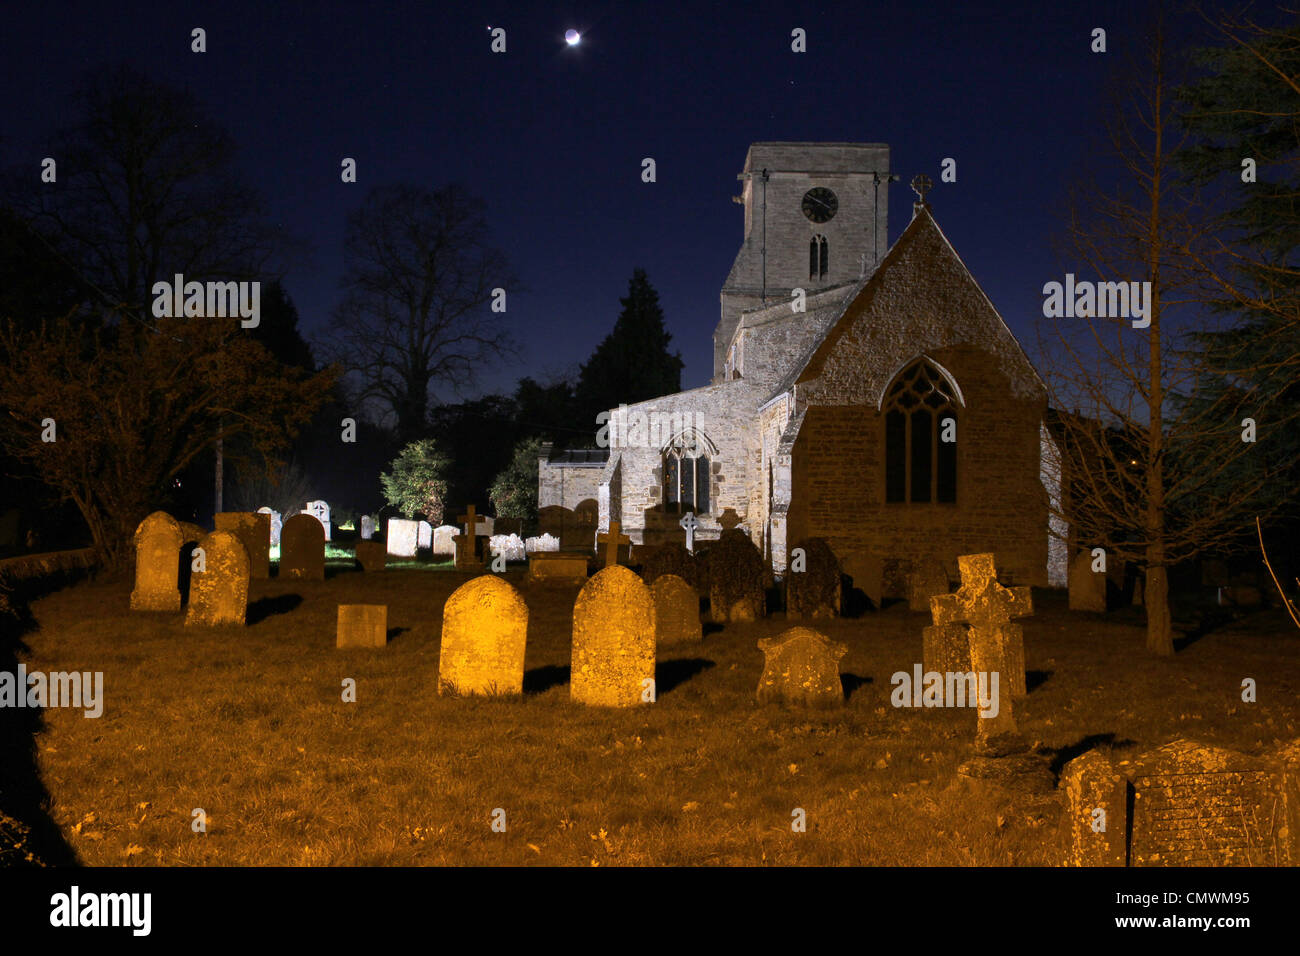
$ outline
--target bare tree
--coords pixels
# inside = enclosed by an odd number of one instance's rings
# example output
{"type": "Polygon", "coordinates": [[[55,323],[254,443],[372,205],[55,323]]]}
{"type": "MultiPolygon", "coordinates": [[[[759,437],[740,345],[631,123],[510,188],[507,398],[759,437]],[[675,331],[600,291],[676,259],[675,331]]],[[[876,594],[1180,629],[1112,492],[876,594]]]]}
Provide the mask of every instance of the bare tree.
{"type": "Polygon", "coordinates": [[[1269,476],[1236,467],[1254,448],[1243,439],[1236,394],[1200,395],[1204,356],[1185,346],[1193,324],[1210,320],[1199,304],[1197,260],[1207,241],[1207,218],[1200,198],[1175,164],[1187,134],[1179,131],[1178,107],[1162,22],[1156,19],[1140,62],[1125,82],[1108,124],[1110,168],[1073,198],[1067,241],[1081,280],[1150,284],[1145,316],[1102,314],[1099,301],[1081,315],[1054,317],[1040,347],[1053,406],[1059,410],[1063,479],[1062,511],[1077,546],[1106,548],[1108,561],[1134,561],[1144,566],[1148,649],[1157,654],[1173,654],[1167,568],[1214,545],[1229,528],[1250,522],[1269,476]]]}
{"type": "Polygon", "coordinates": [[[425,428],[433,390],[440,385],[459,391],[471,384],[484,363],[508,355],[512,346],[500,312],[492,312],[494,290],[518,291],[504,254],[489,243],[484,203],[456,184],[432,192],[409,184],[372,189],[362,208],[349,216],[345,242],[347,269],[343,282],[344,298],[336,312],[326,350],[353,376],[360,400],[376,411],[383,425],[395,426],[400,440],[415,438],[425,428]]]}

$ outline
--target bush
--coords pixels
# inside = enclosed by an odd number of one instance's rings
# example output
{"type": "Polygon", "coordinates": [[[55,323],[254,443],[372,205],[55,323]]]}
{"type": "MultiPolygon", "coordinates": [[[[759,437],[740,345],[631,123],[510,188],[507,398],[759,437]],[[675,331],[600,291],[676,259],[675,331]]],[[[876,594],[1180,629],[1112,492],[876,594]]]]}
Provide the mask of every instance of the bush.
{"type": "Polygon", "coordinates": [[[391,471],[381,474],[380,481],[386,501],[410,520],[421,514],[433,525],[440,525],[443,520],[447,488],[446,473],[450,461],[437,450],[434,440],[424,439],[407,444],[391,464],[391,471]]]}

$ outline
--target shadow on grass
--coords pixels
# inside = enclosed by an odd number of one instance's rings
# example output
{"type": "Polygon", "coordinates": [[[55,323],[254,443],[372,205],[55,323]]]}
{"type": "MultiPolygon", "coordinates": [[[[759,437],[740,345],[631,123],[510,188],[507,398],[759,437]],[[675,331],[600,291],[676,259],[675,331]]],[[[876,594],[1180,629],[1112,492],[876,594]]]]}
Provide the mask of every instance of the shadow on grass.
{"type": "Polygon", "coordinates": [[[391,643],[400,635],[410,630],[408,627],[393,627],[386,630],[386,639],[388,643],[391,643]]]}
{"type": "Polygon", "coordinates": [[[872,682],[871,678],[848,673],[841,673],[840,677],[843,690],[846,701],[851,698],[854,692],[861,687],[868,685],[872,682]]]}
{"type": "Polygon", "coordinates": [[[570,666],[546,665],[525,672],[523,680],[523,691],[525,695],[541,694],[553,687],[565,684],[570,681],[570,666]]]}
{"type": "Polygon", "coordinates": [[[1052,677],[1053,671],[1026,670],[1026,691],[1031,692],[1043,685],[1052,677]]]}
{"type": "Polygon", "coordinates": [[[261,598],[248,604],[246,616],[246,626],[252,626],[276,614],[286,614],[294,610],[302,604],[303,598],[297,594],[286,594],[277,596],[261,598]]]}
{"type": "MultiPolygon", "coordinates": [[[[47,866],[77,866],[79,861],[58,827],[49,816],[50,796],[40,776],[35,737],[44,729],[44,708],[0,707],[0,814],[11,816],[30,830],[29,850],[47,866]]],[[[40,595],[67,583],[65,575],[51,575],[51,580],[31,590],[16,584],[14,592],[0,592],[0,671],[16,675],[20,655],[31,653],[21,637],[37,627],[26,602],[40,595]]],[[[0,846],[0,859],[10,863],[9,847],[0,846]]],[[[27,687],[20,687],[16,692],[26,694],[27,687]]]]}
{"type": "Polygon", "coordinates": [[[1133,745],[1133,740],[1116,740],[1114,733],[1088,735],[1075,743],[1059,748],[1042,748],[1039,752],[1043,754],[1051,754],[1050,769],[1054,776],[1059,777],[1064,767],[1072,760],[1097,747],[1119,748],[1133,745]]]}
{"type": "Polygon", "coordinates": [[[715,661],[701,658],[686,658],[659,662],[656,665],[655,692],[658,696],[670,691],[699,673],[715,666],[715,661]]]}

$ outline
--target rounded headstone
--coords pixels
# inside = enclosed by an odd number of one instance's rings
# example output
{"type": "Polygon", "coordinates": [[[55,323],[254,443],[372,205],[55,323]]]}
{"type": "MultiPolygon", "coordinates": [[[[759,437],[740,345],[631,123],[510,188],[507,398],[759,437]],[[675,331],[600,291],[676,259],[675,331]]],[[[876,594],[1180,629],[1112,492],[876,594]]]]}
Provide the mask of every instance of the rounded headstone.
{"type": "Polygon", "coordinates": [[[320,520],[311,514],[300,513],[292,516],[285,521],[282,527],[279,573],[281,578],[324,580],[324,552],[325,532],[320,520]]]}
{"type": "Polygon", "coordinates": [[[157,511],[145,518],[138,526],[134,536],[136,552],[135,585],[130,598],[131,610],[158,611],[176,611],[180,609],[181,598],[178,586],[179,557],[184,538],[180,525],[167,512],[157,511]]]}
{"type": "Polygon", "coordinates": [[[583,586],[574,604],[570,691],[572,700],[579,703],[609,706],[634,706],[646,700],[645,696],[655,677],[655,655],[656,611],[653,596],[640,577],[624,566],[614,565],[601,570],[583,586]]]}
{"type": "Polygon", "coordinates": [[[520,592],[496,575],[483,575],[463,584],[452,593],[444,607],[439,663],[438,690],[462,694],[517,695],[522,693],[522,688],[528,617],[528,610],[520,592]]]}

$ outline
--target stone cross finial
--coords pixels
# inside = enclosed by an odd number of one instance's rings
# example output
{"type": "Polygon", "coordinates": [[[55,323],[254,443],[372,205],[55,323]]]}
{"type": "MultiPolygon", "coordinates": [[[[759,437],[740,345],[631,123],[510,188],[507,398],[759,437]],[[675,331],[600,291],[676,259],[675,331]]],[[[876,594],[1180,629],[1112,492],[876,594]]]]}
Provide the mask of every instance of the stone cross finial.
{"type": "Polygon", "coordinates": [[[680,526],[686,531],[686,544],[687,550],[693,554],[694,550],[694,533],[699,526],[699,522],[693,512],[687,512],[679,521],[680,526]]]}
{"type": "Polygon", "coordinates": [[[926,201],[926,193],[934,186],[932,181],[926,174],[919,174],[912,179],[911,183],[911,187],[919,198],[920,203],[924,204],[926,201]]]}
{"type": "Polygon", "coordinates": [[[1013,618],[1032,614],[1032,596],[1029,587],[1004,588],[997,581],[993,554],[978,554],[961,556],[957,559],[963,584],[956,593],[931,596],[931,613],[935,625],[966,623],[978,628],[988,628],[1007,623],[1013,618]]]}
{"type": "Polygon", "coordinates": [[[618,547],[623,544],[631,545],[631,538],[621,532],[621,522],[611,519],[608,532],[599,533],[597,537],[597,545],[605,544],[605,566],[610,567],[618,564],[618,547]]]}

